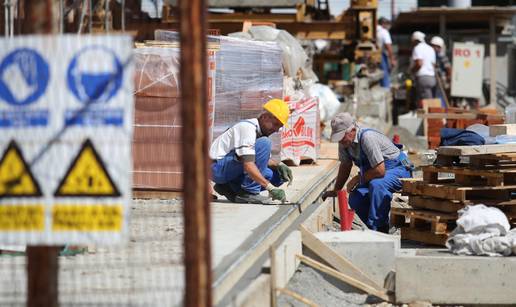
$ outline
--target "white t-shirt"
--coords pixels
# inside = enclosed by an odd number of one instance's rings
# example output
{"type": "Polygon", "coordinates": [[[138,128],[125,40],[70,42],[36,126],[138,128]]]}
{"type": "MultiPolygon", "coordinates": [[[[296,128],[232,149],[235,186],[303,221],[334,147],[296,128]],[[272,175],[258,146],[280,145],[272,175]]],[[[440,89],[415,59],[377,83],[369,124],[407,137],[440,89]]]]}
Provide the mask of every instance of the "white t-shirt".
{"type": "Polygon", "coordinates": [[[259,126],[258,119],[254,118],[241,121],[230,128],[214,140],[210,148],[209,154],[211,159],[216,160],[221,159],[231,151],[235,149],[235,153],[245,161],[254,161],[255,157],[255,145],[257,136],[261,136],[261,131],[259,126]]]}
{"type": "Polygon", "coordinates": [[[416,76],[435,76],[434,65],[436,62],[436,57],[435,50],[430,46],[424,42],[420,42],[413,50],[412,55],[412,61],[415,62],[415,60],[422,60],[422,65],[420,69],[416,72],[416,76]]]}
{"type": "Polygon", "coordinates": [[[391,44],[392,46],[392,40],[389,31],[381,26],[382,25],[378,25],[377,28],[377,40],[379,48],[383,51],[384,49],[384,45],[387,44],[391,44]]]}

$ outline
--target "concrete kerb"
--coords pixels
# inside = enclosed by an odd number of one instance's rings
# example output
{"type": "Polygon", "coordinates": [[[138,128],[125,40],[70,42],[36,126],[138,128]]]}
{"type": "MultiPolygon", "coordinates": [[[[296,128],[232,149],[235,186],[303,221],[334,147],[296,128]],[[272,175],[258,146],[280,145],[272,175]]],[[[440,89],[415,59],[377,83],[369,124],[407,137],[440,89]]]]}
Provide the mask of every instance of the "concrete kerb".
{"type": "Polygon", "coordinates": [[[495,257],[461,256],[454,255],[446,250],[424,250],[420,251],[403,253],[396,258],[396,299],[398,303],[408,303],[416,301],[428,301],[434,304],[509,304],[514,305],[516,301],[516,292],[514,288],[516,281],[516,257],[495,257]]]}

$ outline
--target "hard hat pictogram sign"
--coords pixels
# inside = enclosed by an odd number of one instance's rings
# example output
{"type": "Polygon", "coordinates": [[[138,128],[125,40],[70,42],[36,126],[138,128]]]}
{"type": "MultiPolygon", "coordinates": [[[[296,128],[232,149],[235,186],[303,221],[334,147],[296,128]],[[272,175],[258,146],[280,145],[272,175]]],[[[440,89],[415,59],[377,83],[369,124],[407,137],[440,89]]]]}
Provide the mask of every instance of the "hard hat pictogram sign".
{"type": "Polygon", "coordinates": [[[79,152],[64,176],[54,194],[55,196],[68,197],[119,197],[120,193],[109,174],[101,158],[94,148],[91,141],[88,138],[83,144],[79,152]]]}
{"type": "Polygon", "coordinates": [[[15,141],[11,141],[0,160],[0,197],[37,197],[42,196],[41,190],[38,183],[31,172],[29,167],[24,158],[21,151],[15,141]]]}

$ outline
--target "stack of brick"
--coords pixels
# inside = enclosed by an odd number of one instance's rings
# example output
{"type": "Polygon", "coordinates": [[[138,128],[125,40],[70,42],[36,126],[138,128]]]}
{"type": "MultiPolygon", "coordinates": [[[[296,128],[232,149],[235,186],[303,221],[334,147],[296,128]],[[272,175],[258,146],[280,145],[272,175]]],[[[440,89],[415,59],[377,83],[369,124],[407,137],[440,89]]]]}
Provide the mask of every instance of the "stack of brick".
{"type": "MultiPolygon", "coordinates": [[[[181,128],[179,78],[179,64],[180,50],[177,46],[177,33],[169,31],[157,31],[156,39],[167,42],[157,47],[144,47],[136,49],[135,59],[136,63],[135,92],[136,99],[133,148],[134,168],[133,187],[137,189],[166,190],[180,190],[182,186],[181,151],[181,128]]],[[[258,42],[221,37],[210,37],[210,47],[208,63],[208,90],[211,106],[207,111],[211,120],[210,133],[214,139],[232,125],[243,119],[255,117],[262,111],[262,105],[272,98],[281,98],[283,90],[282,52],[276,43],[258,42]]]]}

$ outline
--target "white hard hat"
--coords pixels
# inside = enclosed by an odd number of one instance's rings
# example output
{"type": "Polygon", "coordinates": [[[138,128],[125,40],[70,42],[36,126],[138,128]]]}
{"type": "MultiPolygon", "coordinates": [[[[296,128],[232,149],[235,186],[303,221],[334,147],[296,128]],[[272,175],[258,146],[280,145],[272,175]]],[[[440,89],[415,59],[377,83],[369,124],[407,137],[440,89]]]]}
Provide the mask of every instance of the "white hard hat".
{"type": "Polygon", "coordinates": [[[440,46],[438,47],[444,48],[445,44],[443,39],[442,38],[438,36],[434,36],[434,38],[433,36],[430,43],[433,45],[440,46]]]}
{"type": "Polygon", "coordinates": [[[411,37],[411,39],[414,41],[424,42],[425,36],[425,34],[419,31],[414,31],[411,37]]]}

